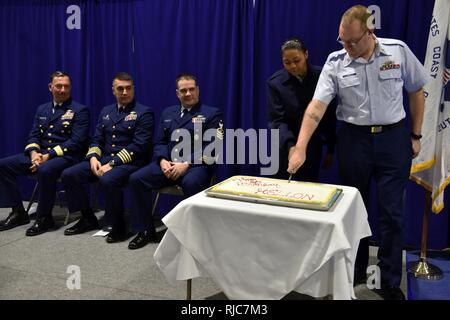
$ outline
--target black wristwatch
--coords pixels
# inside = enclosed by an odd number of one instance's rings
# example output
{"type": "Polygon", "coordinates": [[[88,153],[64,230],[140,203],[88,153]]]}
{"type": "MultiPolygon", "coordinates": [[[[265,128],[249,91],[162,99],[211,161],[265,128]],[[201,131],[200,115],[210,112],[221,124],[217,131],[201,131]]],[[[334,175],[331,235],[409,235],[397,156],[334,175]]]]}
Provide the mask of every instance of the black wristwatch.
{"type": "Polygon", "coordinates": [[[107,163],[111,166],[109,167],[114,167],[115,165],[115,164],[114,160],[111,160],[107,163]]]}
{"type": "Polygon", "coordinates": [[[422,137],[422,135],[417,135],[413,133],[410,134],[410,135],[412,139],[416,140],[420,140],[422,137]]]}

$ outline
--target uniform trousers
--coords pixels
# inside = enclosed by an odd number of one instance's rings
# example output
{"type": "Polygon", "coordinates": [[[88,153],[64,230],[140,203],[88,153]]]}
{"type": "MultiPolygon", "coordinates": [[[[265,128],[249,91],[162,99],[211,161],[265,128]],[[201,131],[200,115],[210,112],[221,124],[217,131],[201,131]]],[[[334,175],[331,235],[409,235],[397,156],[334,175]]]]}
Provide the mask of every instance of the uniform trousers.
{"type": "MultiPolygon", "coordinates": [[[[105,219],[113,228],[122,230],[125,228],[123,190],[126,187],[130,174],[137,170],[139,167],[135,165],[126,164],[114,167],[109,171],[100,177],[95,176],[91,170],[89,161],[84,161],[63,171],[61,178],[67,194],[68,205],[70,213],[78,211],[85,212],[89,212],[91,209],[89,198],[84,185],[91,183],[98,182],[101,188],[104,192],[105,210],[105,219]]],[[[107,163],[107,160],[102,159],[102,164],[107,163]]]]}
{"type": "MultiPolygon", "coordinates": [[[[369,197],[371,178],[375,180],[377,195],[378,221],[379,237],[378,263],[381,273],[381,281],[382,285],[400,286],[402,271],[403,228],[404,206],[406,187],[409,177],[412,158],[412,146],[410,136],[404,125],[388,128],[379,133],[370,133],[367,127],[361,127],[344,123],[338,134],[337,146],[339,173],[342,184],[355,187],[359,190],[370,215],[369,204],[369,197]]],[[[368,238],[361,240],[356,260],[355,271],[365,272],[368,264],[369,249],[368,238]]]]}
{"type": "MultiPolygon", "coordinates": [[[[56,157],[49,160],[40,165],[35,173],[39,187],[38,196],[38,204],[36,214],[38,217],[51,216],[54,204],[57,185],[57,181],[64,169],[73,165],[76,161],[73,157],[67,156],[56,157]]],[[[31,163],[30,157],[24,154],[15,155],[0,159],[0,207],[14,207],[22,205],[22,199],[17,180],[18,176],[33,174],[30,169],[31,163]]]]}

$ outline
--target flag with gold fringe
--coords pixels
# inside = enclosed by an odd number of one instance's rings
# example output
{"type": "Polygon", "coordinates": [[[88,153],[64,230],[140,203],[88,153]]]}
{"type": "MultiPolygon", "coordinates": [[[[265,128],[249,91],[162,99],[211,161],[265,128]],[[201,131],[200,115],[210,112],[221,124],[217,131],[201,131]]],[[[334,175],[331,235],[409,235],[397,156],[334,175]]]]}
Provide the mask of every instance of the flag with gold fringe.
{"type": "Polygon", "coordinates": [[[430,28],[425,63],[425,67],[431,79],[424,87],[425,95],[425,108],[424,121],[422,127],[421,152],[413,161],[410,178],[431,192],[432,202],[432,212],[439,213],[444,207],[444,190],[450,182],[450,84],[448,84],[450,77],[450,51],[449,47],[450,39],[450,0],[435,0],[433,15],[430,28]]]}

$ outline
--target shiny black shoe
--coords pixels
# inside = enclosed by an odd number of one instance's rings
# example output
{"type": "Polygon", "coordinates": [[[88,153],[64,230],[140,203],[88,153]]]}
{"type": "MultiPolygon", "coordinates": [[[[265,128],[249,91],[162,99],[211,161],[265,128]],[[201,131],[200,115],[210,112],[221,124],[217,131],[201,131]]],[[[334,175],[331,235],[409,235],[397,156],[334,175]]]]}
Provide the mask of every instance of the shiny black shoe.
{"type": "Polygon", "coordinates": [[[10,213],[6,219],[0,222],[0,231],[3,231],[8,230],[21,225],[28,224],[30,221],[28,216],[26,212],[16,212],[14,211],[10,213]]]}
{"type": "Polygon", "coordinates": [[[46,216],[42,217],[38,217],[35,222],[26,232],[26,236],[35,236],[46,232],[50,229],[53,229],[55,226],[53,218],[50,216],[46,216]]]}
{"type": "Polygon", "coordinates": [[[374,289],[372,290],[385,300],[406,300],[405,296],[400,288],[395,286],[389,286],[385,285],[385,286],[382,285],[381,289],[374,289]]]}
{"type": "Polygon", "coordinates": [[[99,227],[97,219],[95,219],[89,220],[83,217],[76,223],[76,224],[69,228],[68,228],[64,231],[64,235],[70,236],[71,235],[81,234],[89,231],[99,229],[99,227]]]}
{"type": "Polygon", "coordinates": [[[123,230],[118,230],[113,228],[109,234],[107,235],[106,240],[107,243],[113,243],[122,241],[126,239],[126,232],[123,230]]]}
{"type": "Polygon", "coordinates": [[[141,248],[148,244],[148,243],[156,240],[156,232],[154,231],[142,231],[144,232],[139,232],[135,238],[129,243],[128,248],[132,250],[141,248]]]}

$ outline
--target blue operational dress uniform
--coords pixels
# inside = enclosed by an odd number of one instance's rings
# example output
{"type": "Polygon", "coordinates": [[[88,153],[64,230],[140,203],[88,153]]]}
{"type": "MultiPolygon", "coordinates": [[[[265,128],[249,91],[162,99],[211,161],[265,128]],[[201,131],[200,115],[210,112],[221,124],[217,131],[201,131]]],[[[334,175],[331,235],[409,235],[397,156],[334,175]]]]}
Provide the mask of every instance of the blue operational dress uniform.
{"type": "Polygon", "coordinates": [[[125,223],[123,215],[123,194],[122,190],[126,185],[130,174],[150,161],[152,149],[152,140],[154,121],[154,114],[151,108],[133,101],[120,112],[115,104],[104,107],[100,113],[96,129],[88,150],[85,161],[65,170],[62,175],[62,179],[68,198],[69,212],[81,211],[83,214],[91,210],[88,196],[83,185],[89,183],[98,181],[105,193],[105,217],[114,229],[125,232],[125,223]],[[91,157],[96,157],[102,165],[107,164],[110,160],[114,160],[115,166],[99,178],[92,173],[89,161],[91,157]]]}
{"type": "Polygon", "coordinates": [[[216,108],[199,103],[192,107],[188,113],[181,116],[181,106],[177,105],[166,108],[162,113],[156,137],[154,143],[154,154],[152,163],[138,170],[130,176],[129,183],[131,202],[131,212],[134,217],[134,221],[139,222],[135,227],[137,231],[144,231],[154,229],[151,213],[152,209],[152,189],[155,189],[171,185],[177,184],[181,186],[185,197],[189,197],[203,190],[208,187],[215,170],[215,165],[205,163],[202,152],[209,142],[203,141],[201,147],[202,150],[194,150],[194,145],[195,141],[201,138],[199,134],[194,127],[195,123],[200,124],[203,132],[209,129],[214,129],[217,131],[216,138],[223,139],[223,133],[222,114],[220,110],[216,108]],[[171,137],[173,133],[181,129],[186,129],[190,134],[192,148],[191,165],[182,177],[175,181],[168,179],[163,173],[159,163],[161,159],[180,163],[182,159],[172,158],[172,152],[179,142],[178,139],[172,141],[171,137]]]}
{"type": "Polygon", "coordinates": [[[49,154],[50,159],[42,164],[37,169],[36,174],[39,185],[38,205],[36,213],[38,217],[51,216],[55,198],[57,180],[64,169],[73,165],[80,161],[87,145],[89,128],[89,108],[70,99],[58,106],[51,102],[39,106],[35,115],[34,121],[24,153],[11,156],[0,160],[0,207],[15,207],[23,204],[17,183],[17,176],[31,174],[31,165],[30,152],[34,150],[43,154],[49,154]]]}
{"type": "MultiPolygon", "coordinates": [[[[300,129],[300,125],[306,109],[313,96],[321,70],[322,68],[308,64],[306,75],[302,80],[292,75],[285,69],[278,70],[267,81],[268,89],[267,93],[268,97],[268,111],[269,129],[279,129],[279,169],[275,177],[282,179],[288,179],[288,174],[287,170],[289,149],[295,145],[300,129]]],[[[327,145],[328,153],[334,153],[336,130],[336,118],[334,112],[336,108],[335,100],[333,100],[319,125],[319,128],[314,133],[308,145],[306,160],[303,166],[293,176],[293,180],[310,181],[314,182],[318,181],[323,145],[327,145]]]]}
{"type": "MultiPolygon", "coordinates": [[[[378,208],[379,244],[378,256],[382,285],[399,287],[402,273],[403,223],[404,199],[412,158],[412,145],[410,135],[405,126],[405,114],[402,91],[404,87],[407,92],[414,92],[421,89],[429,79],[424,68],[407,46],[401,41],[392,39],[376,38],[376,46],[373,56],[367,61],[362,58],[352,59],[344,49],[330,54],[320,76],[314,97],[327,105],[336,94],[339,100],[336,116],[344,122],[338,133],[337,150],[340,176],[343,184],[359,188],[367,208],[369,203],[369,190],[372,176],[377,186],[378,208]]],[[[368,239],[361,240],[356,261],[355,272],[366,272],[368,261],[368,239]]]]}

